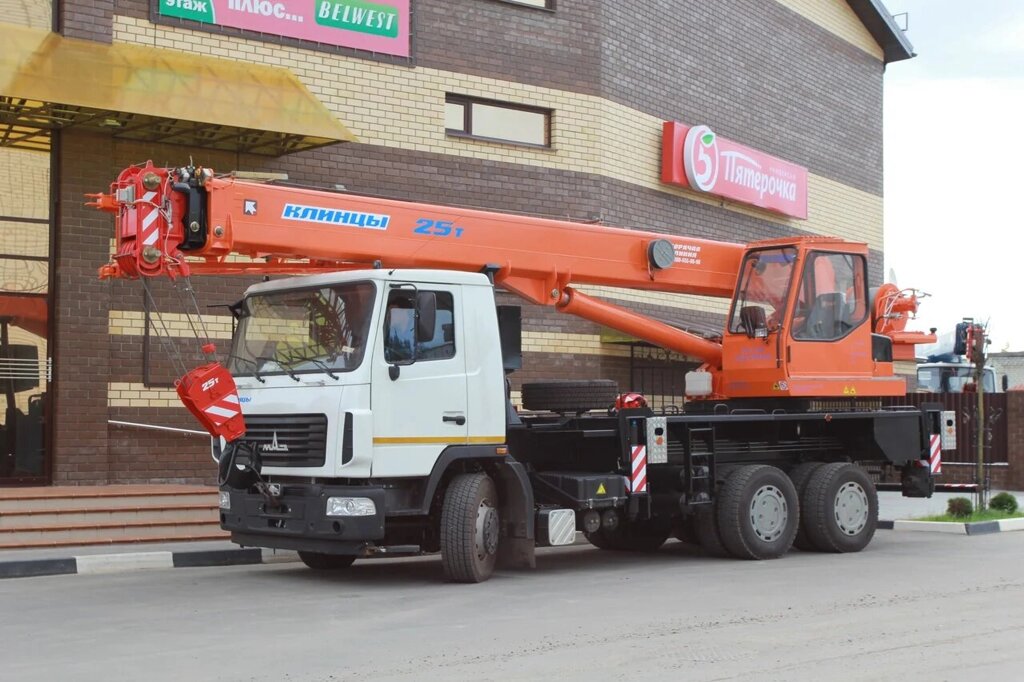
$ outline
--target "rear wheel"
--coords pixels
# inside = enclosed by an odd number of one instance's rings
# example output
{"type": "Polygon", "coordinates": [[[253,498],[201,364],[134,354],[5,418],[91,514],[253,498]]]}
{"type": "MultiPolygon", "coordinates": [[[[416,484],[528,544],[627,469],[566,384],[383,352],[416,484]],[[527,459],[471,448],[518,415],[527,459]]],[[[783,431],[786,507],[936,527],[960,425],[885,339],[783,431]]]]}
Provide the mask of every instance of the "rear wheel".
{"type": "Polygon", "coordinates": [[[298,554],[301,561],[308,567],[315,570],[336,570],[346,568],[352,565],[356,558],[354,555],[341,555],[327,554],[315,552],[299,551],[298,554]]]}
{"type": "Polygon", "coordinates": [[[729,553],[722,543],[719,534],[716,510],[717,502],[697,511],[694,517],[694,528],[698,543],[707,555],[720,558],[729,557],[729,553]]]}
{"type": "Polygon", "coordinates": [[[474,583],[486,581],[493,572],[496,561],[500,530],[497,493],[495,485],[491,478],[485,474],[476,473],[457,476],[448,486],[442,507],[440,534],[440,545],[444,574],[448,579],[457,582],[474,583]]]}
{"type": "Polygon", "coordinates": [[[813,546],[806,537],[805,522],[807,505],[806,494],[807,485],[811,477],[823,464],[819,462],[807,462],[798,465],[789,471],[789,476],[797,493],[801,511],[797,534],[794,540],[794,546],[803,551],[813,551],[813,546]]]}
{"type": "Polygon", "coordinates": [[[783,556],[791,547],[798,528],[799,504],[796,491],[789,477],[778,468],[766,465],[749,465],[738,468],[727,478],[719,493],[717,521],[722,544],[736,557],[747,559],[773,559],[783,556]]]}
{"type": "Polygon", "coordinates": [[[878,499],[875,487],[867,473],[858,466],[848,463],[834,463],[824,465],[811,476],[805,493],[806,505],[804,512],[806,535],[812,547],[820,551],[841,553],[860,551],[869,544],[877,528],[878,514],[878,499]]]}

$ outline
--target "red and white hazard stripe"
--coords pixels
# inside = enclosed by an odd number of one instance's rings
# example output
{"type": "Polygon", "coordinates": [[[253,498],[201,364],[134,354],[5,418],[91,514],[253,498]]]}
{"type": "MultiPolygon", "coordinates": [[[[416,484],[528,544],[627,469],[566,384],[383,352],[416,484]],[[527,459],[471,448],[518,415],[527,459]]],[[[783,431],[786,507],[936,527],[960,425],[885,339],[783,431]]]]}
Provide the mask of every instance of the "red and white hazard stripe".
{"type": "Polygon", "coordinates": [[[154,224],[160,213],[160,208],[152,204],[157,195],[155,191],[145,192],[138,209],[144,213],[142,220],[142,243],[147,246],[151,246],[156,243],[159,235],[159,230],[154,224]]]}
{"type": "Polygon", "coordinates": [[[930,446],[929,465],[931,474],[938,474],[942,472],[941,459],[941,436],[938,434],[933,434],[930,438],[930,446]]]}
{"type": "Polygon", "coordinates": [[[239,414],[240,410],[239,403],[239,399],[237,393],[231,393],[224,396],[203,410],[209,417],[216,426],[220,426],[239,414]]]}
{"type": "Polygon", "coordinates": [[[642,493],[647,492],[647,482],[646,469],[647,463],[646,446],[642,445],[637,445],[632,448],[631,455],[631,466],[630,489],[631,493],[642,493]]]}

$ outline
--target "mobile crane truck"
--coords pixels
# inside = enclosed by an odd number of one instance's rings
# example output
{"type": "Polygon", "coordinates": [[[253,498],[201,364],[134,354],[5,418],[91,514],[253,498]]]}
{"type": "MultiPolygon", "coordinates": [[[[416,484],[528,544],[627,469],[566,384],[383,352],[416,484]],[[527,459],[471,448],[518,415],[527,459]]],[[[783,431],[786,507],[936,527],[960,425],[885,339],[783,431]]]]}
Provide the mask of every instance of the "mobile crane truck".
{"type": "Polygon", "coordinates": [[[748,559],[781,558],[791,547],[828,552],[858,552],[869,543],[877,526],[878,494],[866,467],[899,471],[903,496],[930,497],[935,484],[927,459],[939,432],[939,410],[882,407],[882,396],[904,396],[906,383],[893,370],[893,357],[913,357],[913,345],[935,339],[905,328],[917,298],[890,285],[869,292],[866,245],[825,237],[799,237],[741,244],[247,181],[199,167],[163,168],[149,164],[128,168],[90,204],[116,215],[116,251],[100,277],[186,277],[192,274],[306,274],[253,284],[232,309],[238,322],[226,366],[213,361],[187,372],[176,385],[183,402],[219,443],[221,524],[240,545],[292,549],[313,569],[341,569],[360,557],[440,552],[445,576],[457,582],[483,582],[497,566],[533,567],[535,547],[572,544],[579,530],[599,549],[630,551],[655,550],[672,535],[694,537],[708,552],[748,559]],[[518,307],[495,307],[496,287],[704,362],[686,377],[686,408],[678,414],[658,414],[636,398],[616,401],[617,387],[601,381],[524,384],[522,413],[511,406],[507,374],[521,363],[518,307]],[[578,284],[722,297],[733,300],[720,341],[701,337],[578,291],[578,284]]]}

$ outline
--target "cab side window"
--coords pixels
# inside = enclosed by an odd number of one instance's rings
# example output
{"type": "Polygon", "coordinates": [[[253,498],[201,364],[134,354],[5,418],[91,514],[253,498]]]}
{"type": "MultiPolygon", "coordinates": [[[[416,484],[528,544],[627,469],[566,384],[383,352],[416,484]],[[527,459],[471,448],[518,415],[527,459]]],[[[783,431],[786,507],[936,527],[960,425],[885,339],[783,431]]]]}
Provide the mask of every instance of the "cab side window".
{"type": "Polygon", "coordinates": [[[455,356],[454,302],[452,293],[442,291],[434,291],[436,302],[435,323],[432,336],[427,339],[416,339],[416,324],[415,292],[407,289],[390,291],[384,317],[385,360],[389,363],[418,362],[448,359],[455,356]]]}
{"type": "Polygon", "coordinates": [[[829,341],[841,338],[864,321],[867,316],[866,262],[862,256],[848,254],[815,252],[810,255],[805,266],[797,301],[797,309],[794,315],[793,338],[800,340],[829,341]]]}

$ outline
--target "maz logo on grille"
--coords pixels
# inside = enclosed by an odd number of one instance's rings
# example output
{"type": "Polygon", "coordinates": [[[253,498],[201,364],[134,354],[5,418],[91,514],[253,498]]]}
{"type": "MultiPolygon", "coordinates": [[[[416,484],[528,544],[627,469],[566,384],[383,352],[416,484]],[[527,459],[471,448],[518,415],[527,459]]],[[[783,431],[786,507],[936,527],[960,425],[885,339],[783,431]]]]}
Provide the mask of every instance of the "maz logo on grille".
{"type": "Polygon", "coordinates": [[[289,450],[287,444],[280,444],[278,441],[278,436],[276,430],[273,434],[272,442],[269,444],[265,444],[261,446],[261,450],[265,452],[288,452],[289,450]]]}

